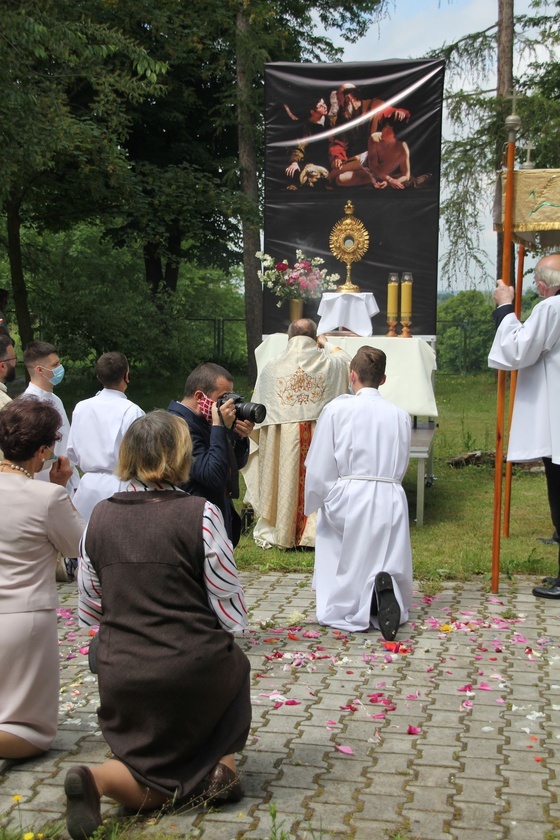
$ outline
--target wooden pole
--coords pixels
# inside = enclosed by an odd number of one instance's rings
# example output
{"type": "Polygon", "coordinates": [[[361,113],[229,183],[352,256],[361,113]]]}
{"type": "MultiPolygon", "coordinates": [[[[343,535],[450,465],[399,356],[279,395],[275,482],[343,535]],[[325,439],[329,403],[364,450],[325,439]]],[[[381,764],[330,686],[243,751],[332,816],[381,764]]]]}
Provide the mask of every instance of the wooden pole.
{"type": "MultiPolygon", "coordinates": [[[[497,379],[496,449],[495,462],[493,528],[492,555],[491,588],[493,593],[497,593],[499,588],[500,533],[502,502],[503,467],[506,372],[499,369],[497,379]]],[[[515,143],[516,135],[521,123],[520,119],[514,112],[505,121],[508,134],[505,201],[503,232],[504,242],[502,264],[502,279],[506,284],[510,284],[511,258],[511,246],[513,211],[513,180],[515,156],[515,143]]]]}
{"type": "MultiPolygon", "coordinates": [[[[506,463],[504,507],[503,529],[502,533],[505,538],[509,538],[510,534],[511,502],[512,474],[512,463],[508,460],[506,463]]],[[[518,252],[518,262],[516,283],[515,312],[517,318],[520,319],[521,312],[525,247],[521,245],[518,252]]],[[[510,380],[509,412],[508,423],[508,429],[511,429],[511,425],[515,396],[518,371],[511,371],[510,380]]]]}

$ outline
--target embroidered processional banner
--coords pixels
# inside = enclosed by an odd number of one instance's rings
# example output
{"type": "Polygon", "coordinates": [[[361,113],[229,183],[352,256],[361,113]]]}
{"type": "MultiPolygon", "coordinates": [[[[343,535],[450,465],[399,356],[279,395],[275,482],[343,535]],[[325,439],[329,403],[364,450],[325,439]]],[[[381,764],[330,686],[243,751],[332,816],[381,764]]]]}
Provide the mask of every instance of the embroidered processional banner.
{"type": "MultiPolygon", "coordinates": [[[[364,224],[370,236],[368,252],[352,268],[352,280],[362,291],[374,293],[380,312],[373,320],[373,334],[386,334],[388,272],[413,273],[412,332],[417,335],[435,335],[436,324],[441,136],[444,64],[441,60],[393,60],[367,63],[270,63],[265,68],[266,120],[265,209],[264,252],[293,266],[298,248],[308,257],[322,256],[329,274],[339,272],[344,283],[347,269],[329,251],[329,236],[334,224],[345,216],[345,203],[351,199],[355,216],[364,224]]],[[[278,299],[265,288],[264,299],[264,334],[285,331],[289,321],[288,303],[277,308],[278,299]]],[[[305,302],[304,314],[315,319],[319,301],[305,302]]]]}

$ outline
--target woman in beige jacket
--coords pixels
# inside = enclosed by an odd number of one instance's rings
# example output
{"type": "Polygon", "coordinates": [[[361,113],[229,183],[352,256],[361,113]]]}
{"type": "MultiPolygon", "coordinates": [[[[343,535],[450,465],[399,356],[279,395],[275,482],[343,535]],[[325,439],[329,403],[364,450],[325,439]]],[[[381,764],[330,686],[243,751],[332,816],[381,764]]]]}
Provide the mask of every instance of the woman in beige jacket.
{"type": "Polygon", "coordinates": [[[60,417],[53,405],[26,396],[12,402],[0,412],[0,448],[5,454],[0,466],[0,637],[0,759],[21,759],[40,754],[49,748],[56,736],[59,698],[59,664],[56,609],[58,601],[55,579],[55,569],[58,552],[70,557],[77,556],[84,523],[72,504],[65,489],[71,470],[68,458],[58,458],[52,466],[49,483],[33,481],[34,474],[53,459],[52,449],[58,437],[60,417]]]}

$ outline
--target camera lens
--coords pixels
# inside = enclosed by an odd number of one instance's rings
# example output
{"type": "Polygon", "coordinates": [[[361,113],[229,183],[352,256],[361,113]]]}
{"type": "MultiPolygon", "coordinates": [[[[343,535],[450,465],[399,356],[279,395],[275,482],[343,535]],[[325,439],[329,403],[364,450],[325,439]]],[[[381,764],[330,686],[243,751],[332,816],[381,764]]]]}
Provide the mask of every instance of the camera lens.
{"type": "Polygon", "coordinates": [[[248,420],[254,423],[262,423],[266,416],[266,408],[263,404],[259,404],[250,402],[246,402],[237,406],[237,417],[241,420],[248,420]]]}

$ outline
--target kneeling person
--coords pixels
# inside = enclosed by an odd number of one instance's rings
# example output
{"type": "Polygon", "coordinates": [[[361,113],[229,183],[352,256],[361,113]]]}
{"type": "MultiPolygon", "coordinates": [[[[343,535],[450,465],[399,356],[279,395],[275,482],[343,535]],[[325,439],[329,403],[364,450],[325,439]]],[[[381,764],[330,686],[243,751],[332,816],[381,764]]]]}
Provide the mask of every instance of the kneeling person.
{"type": "Polygon", "coordinates": [[[348,631],[365,631],[373,624],[389,641],[394,638],[400,624],[407,621],[412,595],[412,563],[407,500],[401,484],[409,462],[411,427],[409,415],[401,408],[384,400],[377,389],[385,382],[386,357],[382,350],[363,345],[350,364],[350,384],[354,395],[342,395],[326,406],[319,418],[306,463],[305,514],[318,510],[314,583],[316,593],[318,622],[348,631]]]}

